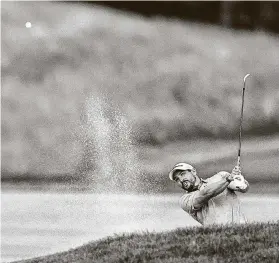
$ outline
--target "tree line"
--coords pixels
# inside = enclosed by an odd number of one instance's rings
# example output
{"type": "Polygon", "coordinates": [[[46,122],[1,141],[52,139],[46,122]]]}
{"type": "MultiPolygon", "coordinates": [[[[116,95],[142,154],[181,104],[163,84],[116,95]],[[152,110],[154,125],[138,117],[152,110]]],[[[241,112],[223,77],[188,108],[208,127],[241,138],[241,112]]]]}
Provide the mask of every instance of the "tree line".
{"type": "Polygon", "coordinates": [[[76,3],[82,3],[106,6],[124,11],[134,12],[148,17],[157,16],[162,16],[182,19],[185,20],[220,25],[227,28],[250,30],[259,30],[268,31],[274,33],[279,33],[279,2],[273,1],[86,1],[76,3]]]}

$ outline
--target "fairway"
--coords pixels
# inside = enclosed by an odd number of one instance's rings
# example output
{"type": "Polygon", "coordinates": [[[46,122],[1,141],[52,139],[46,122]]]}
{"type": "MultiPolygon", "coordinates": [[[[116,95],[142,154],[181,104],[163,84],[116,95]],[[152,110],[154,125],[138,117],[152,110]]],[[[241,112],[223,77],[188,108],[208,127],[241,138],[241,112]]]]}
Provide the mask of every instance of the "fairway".
{"type": "MultiPolygon", "coordinates": [[[[195,226],[199,225],[178,207],[179,194],[151,195],[113,195],[81,193],[69,193],[65,194],[32,192],[34,193],[3,191],[1,200],[2,210],[2,262],[34,257],[67,250],[98,239],[117,233],[140,231],[162,231],[175,229],[179,227],[195,226]]],[[[278,220],[279,208],[279,196],[272,196],[239,195],[243,205],[243,209],[249,221],[264,222],[278,220]]]]}

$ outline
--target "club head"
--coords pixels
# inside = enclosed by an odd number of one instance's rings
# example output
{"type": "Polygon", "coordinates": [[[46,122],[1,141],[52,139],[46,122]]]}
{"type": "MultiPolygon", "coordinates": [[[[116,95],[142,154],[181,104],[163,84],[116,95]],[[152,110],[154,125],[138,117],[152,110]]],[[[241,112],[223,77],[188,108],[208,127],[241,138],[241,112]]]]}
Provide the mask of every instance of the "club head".
{"type": "Polygon", "coordinates": [[[250,76],[250,74],[246,74],[244,78],[244,83],[246,80],[246,78],[250,76]]]}

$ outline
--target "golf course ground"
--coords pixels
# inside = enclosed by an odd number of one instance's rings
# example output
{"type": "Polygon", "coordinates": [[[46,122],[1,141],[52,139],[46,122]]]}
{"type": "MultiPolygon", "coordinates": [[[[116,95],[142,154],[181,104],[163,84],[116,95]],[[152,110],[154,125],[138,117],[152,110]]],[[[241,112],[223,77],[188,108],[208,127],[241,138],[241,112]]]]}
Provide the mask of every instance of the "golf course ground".
{"type": "Polygon", "coordinates": [[[259,262],[279,262],[279,222],[274,223],[261,223],[245,225],[231,226],[223,226],[180,228],[173,231],[158,233],[152,233],[148,232],[118,235],[112,237],[108,237],[95,242],[90,243],[68,251],[51,255],[20,261],[22,263],[60,263],[65,262],[70,263],[107,262],[166,262],[170,263],[189,262],[259,262]]]}

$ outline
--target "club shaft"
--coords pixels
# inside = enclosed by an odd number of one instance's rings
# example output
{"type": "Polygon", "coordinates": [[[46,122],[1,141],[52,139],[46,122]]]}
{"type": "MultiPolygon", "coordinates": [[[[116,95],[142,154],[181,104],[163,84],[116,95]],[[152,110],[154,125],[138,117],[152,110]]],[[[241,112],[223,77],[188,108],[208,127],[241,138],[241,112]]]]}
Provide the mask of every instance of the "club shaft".
{"type": "Polygon", "coordinates": [[[240,120],[239,131],[239,142],[238,157],[238,166],[240,166],[240,160],[241,150],[241,146],[242,130],[243,115],[244,105],[244,101],[245,87],[245,83],[244,81],[244,85],[242,93],[242,99],[241,114],[240,120]]]}
{"type": "Polygon", "coordinates": [[[247,74],[244,78],[244,81],[242,93],[242,99],[241,114],[240,118],[239,133],[239,146],[238,153],[237,166],[241,167],[240,166],[240,162],[241,150],[241,146],[242,130],[243,115],[244,107],[245,88],[246,78],[251,74],[247,74]]]}

